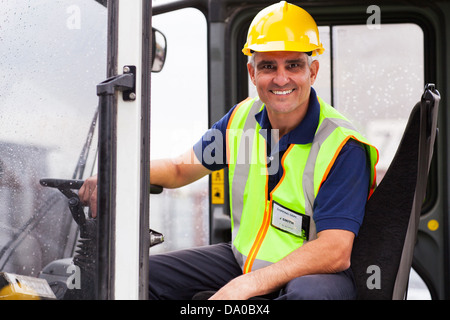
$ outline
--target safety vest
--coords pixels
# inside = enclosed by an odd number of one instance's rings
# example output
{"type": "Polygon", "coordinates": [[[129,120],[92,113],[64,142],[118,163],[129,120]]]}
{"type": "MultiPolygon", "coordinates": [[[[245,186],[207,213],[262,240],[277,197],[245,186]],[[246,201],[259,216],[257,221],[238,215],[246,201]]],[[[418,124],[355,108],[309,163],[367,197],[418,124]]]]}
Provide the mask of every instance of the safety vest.
{"type": "Polygon", "coordinates": [[[236,259],[244,273],[275,263],[307,242],[316,238],[316,230],[313,218],[313,204],[321,185],[325,180],[338,154],[347,141],[352,138],[364,144],[371,163],[370,197],[376,185],[376,175],[375,166],[378,161],[378,152],[353,126],[349,121],[332,107],[319,98],[320,114],[318,126],[312,144],[291,144],[282,157],[283,177],[268,195],[268,170],[265,138],[260,133],[261,127],[254,117],[264,106],[259,98],[243,100],[234,110],[228,123],[226,141],[229,176],[229,192],[232,229],[232,248],[236,259]]]}

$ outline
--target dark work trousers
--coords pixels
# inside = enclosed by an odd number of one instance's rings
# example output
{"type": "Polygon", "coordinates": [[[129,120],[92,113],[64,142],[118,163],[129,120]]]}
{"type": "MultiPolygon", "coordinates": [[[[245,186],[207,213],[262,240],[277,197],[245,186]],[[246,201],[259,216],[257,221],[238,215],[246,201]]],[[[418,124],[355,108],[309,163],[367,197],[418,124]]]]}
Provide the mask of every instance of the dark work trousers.
{"type": "MultiPolygon", "coordinates": [[[[232,279],[242,274],[242,270],[234,259],[230,244],[220,244],[154,255],[150,255],[149,264],[149,299],[190,300],[197,293],[203,291],[217,291],[232,279]]],[[[334,274],[321,274],[305,276],[293,279],[281,290],[272,294],[268,298],[283,300],[320,300],[324,299],[335,300],[347,300],[356,298],[356,287],[351,269],[334,274]]]]}

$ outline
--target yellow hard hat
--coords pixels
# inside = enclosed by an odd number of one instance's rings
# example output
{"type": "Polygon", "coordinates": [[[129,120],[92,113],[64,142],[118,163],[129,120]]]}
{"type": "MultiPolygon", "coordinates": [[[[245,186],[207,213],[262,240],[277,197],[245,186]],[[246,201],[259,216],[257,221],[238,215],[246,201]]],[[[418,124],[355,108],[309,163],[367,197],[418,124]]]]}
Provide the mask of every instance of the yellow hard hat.
{"type": "Polygon", "coordinates": [[[281,2],[271,5],[260,11],[253,20],[249,28],[247,41],[242,51],[246,56],[251,56],[253,51],[257,52],[278,51],[312,52],[312,55],[324,53],[324,49],[319,39],[319,33],[317,25],[313,18],[308,12],[301,8],[282,0],[281,2]]]}

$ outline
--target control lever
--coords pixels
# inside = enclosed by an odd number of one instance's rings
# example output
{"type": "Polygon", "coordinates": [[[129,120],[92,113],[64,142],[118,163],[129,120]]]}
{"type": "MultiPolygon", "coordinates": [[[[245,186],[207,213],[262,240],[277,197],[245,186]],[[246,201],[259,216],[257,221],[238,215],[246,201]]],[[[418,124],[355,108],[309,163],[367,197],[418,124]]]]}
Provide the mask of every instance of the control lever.
{"type": "Polygon", "coordinates": [[[79,180],[49,179],[41,179],[40,184],[45,187],[56,188],[68,198],[68,205],[71,212],[73,218],[80,228],[80,234],[81,238],[88,239],[92,239],[96,238],[96,232],[97,234],[95,218],[86,219],[85,213],[82,205],[78,195],[71,190],[79,190],[85,181],[79,180]]]}
{"type": "Polygon", "coordinates": [[[164,235],[158,232],[151,229],[150,230],[150,247],[152,247],[156,245],[160,244],[164,242],[164,235]]]}

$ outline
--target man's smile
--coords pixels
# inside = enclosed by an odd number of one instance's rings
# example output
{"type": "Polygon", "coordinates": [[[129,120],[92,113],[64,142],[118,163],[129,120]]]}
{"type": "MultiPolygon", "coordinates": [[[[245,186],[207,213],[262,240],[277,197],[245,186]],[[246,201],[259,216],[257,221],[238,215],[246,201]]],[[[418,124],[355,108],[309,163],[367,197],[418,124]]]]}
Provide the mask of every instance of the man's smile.
{"type": "Polygon", "coordinates": [[[291,89],[289,90],[270,90],[270,92],[276,95],[287,95],[293,92],[296,89],[291,89]]]}

